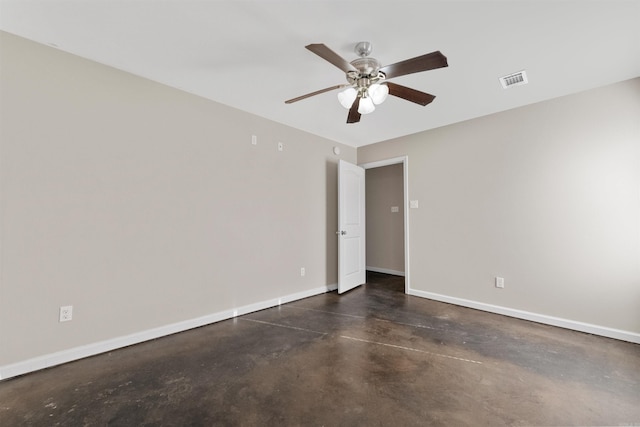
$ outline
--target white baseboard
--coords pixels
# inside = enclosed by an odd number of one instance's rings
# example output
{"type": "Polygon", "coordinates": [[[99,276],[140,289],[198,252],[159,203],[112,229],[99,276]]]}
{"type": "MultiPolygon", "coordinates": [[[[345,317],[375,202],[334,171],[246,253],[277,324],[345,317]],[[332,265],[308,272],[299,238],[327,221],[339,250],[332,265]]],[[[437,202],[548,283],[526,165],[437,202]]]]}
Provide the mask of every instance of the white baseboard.
{"type": "Polygon", "coordinates": [[[381,268],[368,266],[367,265],[366,270],[374,272],[399,276],[405,276],[405,273],[401,271],[394,270],[383,268],[381,268]]]}
{"type": "MultiPolygon", "coordinates": [[[[0,366],[0,380],[4,380],[9,378],[106,352],[195,328],[225,320],[238,316],[269,308],[328,292],[336,290],[338,285],[334,284],[312,289],[261,302],[240,307],[172,324],[66,350],[7,365],[0,366]]],[[[591,324],[513,309],[414,289],[409,289],[407,293],[411,295],[494,313],[564,328],[640,344],[640,334],[591,324]]],[[[390,274],[405,275],[401,272],[391,272],[381,269],[373,270],[367,266],[367,270],[390,274]]]]}
{"type": "Polygon", "coordinates": [[[103,341],[81,346],[7,365],[0,366],[0,381],[13,377],[106,352],[195,328],[225,320],[238,316],[273,307],[290,302],[332,291],[337,289],[337,284],[332,284],[288,295],[282,297],[256,303],[188,320],[103,341]]]}
{"type": "Polygon", "coordinates": [[[545,315],[520,310],[473,301],[429,292],[410,289],[406,292],[411,295],[471,308],[512,317],[563,328],[630,342],[640,344],[640,333],[622,330],[596,325],[545,315]]]}

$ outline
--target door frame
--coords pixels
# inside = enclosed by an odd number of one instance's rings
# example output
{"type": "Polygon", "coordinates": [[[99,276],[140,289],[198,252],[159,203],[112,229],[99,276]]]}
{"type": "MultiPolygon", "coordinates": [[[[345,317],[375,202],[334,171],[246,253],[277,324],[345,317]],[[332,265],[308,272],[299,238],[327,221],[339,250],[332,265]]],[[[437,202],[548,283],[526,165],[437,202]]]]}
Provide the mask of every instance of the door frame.
{"type": "Polygon", "coordinates": [[[403,164],[403,181],[404,225],[404,252],[405,284],[405,294],[408,294],[410,289],[410,267],[409,222],[409,193],[408,189],[409,181],[409,160],[407,155],[378,161],[364,163],[357,165],[366,170],[381,167],[397,164],[403,164]]]}

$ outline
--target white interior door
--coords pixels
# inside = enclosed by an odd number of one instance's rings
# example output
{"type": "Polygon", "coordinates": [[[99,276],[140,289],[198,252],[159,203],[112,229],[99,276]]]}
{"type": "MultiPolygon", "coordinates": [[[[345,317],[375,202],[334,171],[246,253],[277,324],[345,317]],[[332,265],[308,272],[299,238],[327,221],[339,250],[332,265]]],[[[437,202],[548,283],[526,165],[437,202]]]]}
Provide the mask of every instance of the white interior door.
{"type": "Polygon", "coordinates": [[[339,200],[338,207],[339,229],[337,233],[339,242],[338,247],[338,293],[343,293],[366,282],[365,205],[365,170],[359,166],[340,160],[338,178],[338,196],[339,200]]]}

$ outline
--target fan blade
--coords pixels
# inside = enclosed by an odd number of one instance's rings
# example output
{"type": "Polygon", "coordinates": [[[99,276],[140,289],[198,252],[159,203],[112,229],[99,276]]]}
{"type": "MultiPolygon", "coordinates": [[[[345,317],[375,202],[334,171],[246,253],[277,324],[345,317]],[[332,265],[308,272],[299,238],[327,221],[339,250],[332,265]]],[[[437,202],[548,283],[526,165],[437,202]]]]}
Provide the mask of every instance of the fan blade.
{"type": "Polygon", "coordinates": [[[326,92],[350,86],[349,84],[340,84],[342,85],[337,85],[323,89],[307,94],[285,101],[286,104],[290,104],[307,98],[313,96],[326,92]]]}
{"type": "Polygon", "coordinates": [[[343,58],[329,48],[323,44],[311,44],[304,47],[312,52],[331,63],[342,70],[346,73],[350,71],[358,71],[355,67],[343,58]]]}
{"type": "Polygon", "coordinates": [[[387,79],[409,74],[440,68],[448,66],[447,59],[440,51],[436,51],[424,55],[382,67],[379,71],[383,72],[387,79]]]}
{"type": "Polygon", "coordinates": [[[361,98],[357,97],[356,98],[349,111],[347,119],[347,123],[356,123],[360,121],[361,115],[358,111],[358,110],[360,99],[361,98]]]}
{"type": "Polygon", "coordinates": [[[389,88],[389,94],[396,96],[423,106],[425,106],[430,103],[435,99],[435,96],[430,94],[426,93],[404,86],[400,85],[390,82],[385,82],[389,88]]]}

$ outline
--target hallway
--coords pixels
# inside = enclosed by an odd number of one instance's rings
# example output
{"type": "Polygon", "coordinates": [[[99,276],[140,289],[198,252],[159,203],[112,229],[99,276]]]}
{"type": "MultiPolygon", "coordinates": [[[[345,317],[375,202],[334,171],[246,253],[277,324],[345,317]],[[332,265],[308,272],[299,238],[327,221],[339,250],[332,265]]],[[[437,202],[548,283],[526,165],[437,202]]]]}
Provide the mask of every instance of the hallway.
{"type": "Polygon", "coordinates": [[[640,345],[585,334],[405,295],[403,277],[368,272],[368,284],[341,296],[332,292],[19,377],[0,382],[0,426],[69,426],[92,425],[127,426],[228,426],[233,425],[388,426],[431,425],[454,426],[547,425],[640,425],[640,345]]]}

